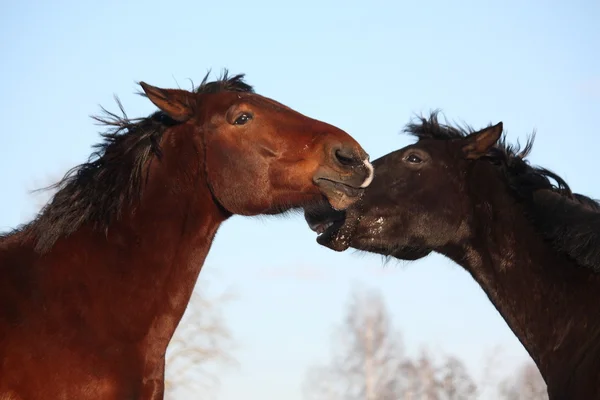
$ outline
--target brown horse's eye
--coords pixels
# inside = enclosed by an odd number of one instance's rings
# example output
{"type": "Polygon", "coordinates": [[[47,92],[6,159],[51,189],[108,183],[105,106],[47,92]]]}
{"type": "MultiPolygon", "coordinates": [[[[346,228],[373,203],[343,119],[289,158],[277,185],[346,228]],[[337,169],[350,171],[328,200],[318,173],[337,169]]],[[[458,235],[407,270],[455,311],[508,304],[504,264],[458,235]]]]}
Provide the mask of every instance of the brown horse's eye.
{"type": "Polygon", "coordinates": [[[251,114],[247,113],[243,113],[234,121],[234,125],[243,125],[250,121],[253,118],[251,114]]]}
{"type": "Polygon", "coordinates": [[[422,162],[423,161],[421,158],[414,154],[410,154],[406,159],[409,163],[418,164],[422,162]]]}

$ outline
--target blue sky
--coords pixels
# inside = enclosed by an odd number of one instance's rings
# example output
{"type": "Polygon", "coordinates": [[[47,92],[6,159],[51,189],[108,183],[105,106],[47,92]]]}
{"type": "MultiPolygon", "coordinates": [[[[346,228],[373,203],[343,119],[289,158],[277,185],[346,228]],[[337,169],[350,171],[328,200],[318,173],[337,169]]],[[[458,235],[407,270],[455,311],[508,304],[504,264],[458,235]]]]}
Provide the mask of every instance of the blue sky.
{"type": "MultiPolygon", "coordinates": [[[[557,1],[367,1],[242,2],[152,1],[116,2],[42,1],[3,2],[0,15],[0,117],[2,121],[0,229],[4,231],[30,219],[35,208],[29,191],[86,159],[97,140],[97,128],[88,116],[99,111],[98,104],[116,110],[112,94],[118,94],[130,116],[144,116],[155,110],[150,102],[134,94],[137,80],[164,87],[189,86],[188,78],[198,83],[208,69],[244,72],[257,91],[311,116],[332,123],[352,134],[374,158],[410,143],[410,138],[397,134],[413,114],[441,108],[448,118],[478,126],[502,120],[511,140],[523,139],[535,128],[538,134],[531,161],[557,171],[578,191],[600,198],[596,174],[600,132],[596,126],[600,108],[600,3],[591,0],[557,1]]],[[[463,357],[476,375],[481,369],[483,356],[498,344],[504,349],[504,372],[527,355],[478,286],[464,271],[438,255],[416,263],[383,267],[380,257],[348,253],[338,254],[316,245],[314,235],[299,216],[287,218],[233,218],[222,226],[199,280],[214,287],[234,288],[240,300],[230,306],[227,318],[238,341],[240,368],[223,374],[220,399],[255,398],[301,399],[300,389],[307,366],[327,360],[332,329],[340,320],[352,287],[380,288],[409,349],[417,349],[422,345],[463,357]]]]}

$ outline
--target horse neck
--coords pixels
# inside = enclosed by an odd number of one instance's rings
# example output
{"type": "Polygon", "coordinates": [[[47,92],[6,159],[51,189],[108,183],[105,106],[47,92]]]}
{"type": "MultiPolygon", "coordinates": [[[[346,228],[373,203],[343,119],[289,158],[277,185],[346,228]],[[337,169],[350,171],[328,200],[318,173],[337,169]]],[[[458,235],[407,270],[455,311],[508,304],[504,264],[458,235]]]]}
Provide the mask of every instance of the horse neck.
{"type": "Polygon", "coordinates": [[[442,252],[469,271],[485,292],[537,364],[547,381],[563,380],[565,368],[572,367],[567,363],[579,364],[586,356],[587,343],[600,341],[600,325],[597,317],[600,312],[600,304],[597,300],[598,278],[590,274],[589,270],[579,267],[549,247],[536,232],[526,217],[521,207],[508,192],[503,182],[486,179],[474,186],[470,195],[472,201],[471,238],[459,245],[446,247],[442,252]],[[586,308],[586,313],[574,312],[586,308]],[[590,336],[591,332],[596,332],[595,338],[590,336]]]}
{"type": "Polygon", "coordinates": [[[100,327],[113,326],[124,335],[138,338],[148,334],[159,334],[168,342],[184,312],[219,225],[230,216],[216,204],[207,183],[203,164],[204,152],[202,144],[194,142],[192,135],[167,131],[163,137],[161,158],[155,158],[148,164],[148,175],[141,200],[133,209],[123,210],[120,219],[111,224],[105,234],[86,227],[56,245],[52,253],[70,255],[71,260],[86,260],[70,263],[71,276],[77,276],[91,293],[89,297],[98,305],[95,317],[100,327]]]}

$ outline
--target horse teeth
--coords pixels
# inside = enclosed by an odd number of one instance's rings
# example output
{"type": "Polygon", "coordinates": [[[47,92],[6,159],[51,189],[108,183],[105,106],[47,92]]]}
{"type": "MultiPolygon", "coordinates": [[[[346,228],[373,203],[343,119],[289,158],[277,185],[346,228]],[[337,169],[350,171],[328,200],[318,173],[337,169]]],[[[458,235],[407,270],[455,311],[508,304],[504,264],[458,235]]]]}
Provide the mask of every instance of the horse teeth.
{"type": "Polygon", "coordinates": [[[319,224],[309,224],[310,229],[316,232],[317,232],[320,226],[319,224]]]}
{"type": "Polygon", "coordinates": [[[327,223],[326,223],[310,225],[310,228],[318,234],[320,234],[319,235],[323,233],[332,226],[333,226],[333,222],[329,222],[327,223]]]}

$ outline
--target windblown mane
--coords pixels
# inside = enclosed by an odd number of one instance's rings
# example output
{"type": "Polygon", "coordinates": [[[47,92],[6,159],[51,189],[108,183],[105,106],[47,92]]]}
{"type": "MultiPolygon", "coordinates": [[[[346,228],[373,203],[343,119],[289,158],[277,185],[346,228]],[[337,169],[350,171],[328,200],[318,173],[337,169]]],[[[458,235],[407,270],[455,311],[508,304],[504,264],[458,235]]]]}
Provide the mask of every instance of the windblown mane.
{"type": "MultiPolygon", "coordinates": [[[[95,150],[86,162],[69,170],[59,182],[44,189],[54,189],[58,191],[41,211],[34,221],[21,228],[36,239],[36,251],[45,252],[61,237],[71,234],[85,223],[90,223],[95,229],[106,230],[112,221],[119,218],[124,207],[134,207],[142,193],[146,167],[151,159],[161,157],[160,141],[165,131],[178,123],[159,110],[146,118],[128,119],[119,98],[115,98],[123,116],[117,115],[102,108],[103,115],[91,117],[109,129],[101,135],[104,141],[93,146],[95,150]]],[[[208,82],[209,71],[195,91],[200,94],[228,91],[254,93],[253,87],[244,82],[244,74],[229,77],[226,69],[217,81],[208,82]]]]}
{"type": "MultiPolygon", "coordinates": [[[[526,159],[532,148],[536,132],[527,141],[522,151],[519,145],[512,145],[507,143],[505,134],[484,158],[498,167],[505,177],[510,188],[516,197],[523,202],[529,219],[540,234],[558,251],[567,255],[581,265],[600,273],[600,203],[586,196],[572,192],[569,186],[561,177],[545,168],[531,166],[526,159]]],[[[428,118],[418,117],[416,121],[407,125],[404,131],[420,139],[448,140],[464,138],[477,131],[467,125],[461,127],[440,123],[438,119],[438,111],[433,111],[428,118]]]]}

